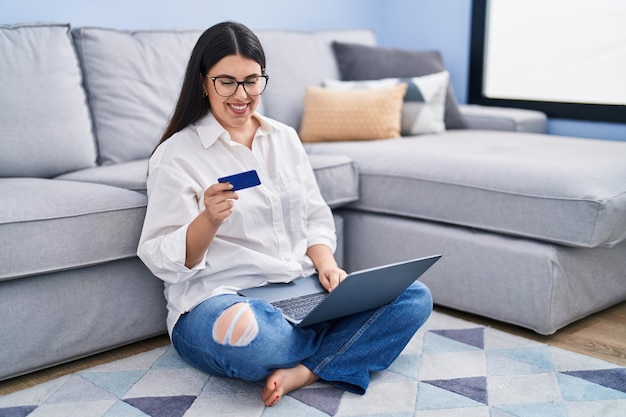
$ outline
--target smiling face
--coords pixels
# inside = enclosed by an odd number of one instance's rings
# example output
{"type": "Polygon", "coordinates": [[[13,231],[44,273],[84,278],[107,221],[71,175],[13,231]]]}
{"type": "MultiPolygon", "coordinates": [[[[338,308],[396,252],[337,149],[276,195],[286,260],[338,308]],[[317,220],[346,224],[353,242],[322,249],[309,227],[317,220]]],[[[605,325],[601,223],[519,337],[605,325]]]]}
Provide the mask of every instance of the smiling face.
{"type": "Polygon", "coordinates": [[[215,80],[215,83],[237,81],[243,81],[252,76],[257,76],[262,74],[262,69],[258,62],[239,55],[228,55],[216,63],[208,72],[207,76],[203,78],[203,86],[204,90],[208,95],[211,111],[215,117],[226,130],[236,130],[246,128],[251,121],[251,117],[258,105],[261,96],[251,96],[247,94],[242,85],[238,85],[235,94],[229,97],[220,96],[217,92],[214,83],[211,77],[227,77],[232,80],[220,79],[215,80]]]}

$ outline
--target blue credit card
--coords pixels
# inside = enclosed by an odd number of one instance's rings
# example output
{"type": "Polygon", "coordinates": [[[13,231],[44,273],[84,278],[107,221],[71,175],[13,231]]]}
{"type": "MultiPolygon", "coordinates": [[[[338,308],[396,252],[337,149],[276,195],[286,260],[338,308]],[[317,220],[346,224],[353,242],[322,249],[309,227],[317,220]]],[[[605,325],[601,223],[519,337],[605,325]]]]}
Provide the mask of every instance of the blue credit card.
{"type": "Polygon", "coordinates": [[[227,182],[233,185],[232,191],[236,191],[247,188],[255,186],[262,184],[261,183],[257,173],[255,170],[248,171],[232,175],[220,178],[218,178],[218,182],[223,183],[227,182]]]}

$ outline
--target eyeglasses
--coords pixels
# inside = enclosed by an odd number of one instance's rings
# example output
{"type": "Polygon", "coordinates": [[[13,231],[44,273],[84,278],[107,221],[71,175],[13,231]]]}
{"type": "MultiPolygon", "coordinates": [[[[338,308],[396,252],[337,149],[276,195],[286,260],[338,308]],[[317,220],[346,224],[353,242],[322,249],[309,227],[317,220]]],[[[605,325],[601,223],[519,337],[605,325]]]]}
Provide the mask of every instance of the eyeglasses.
{"type": "Polygon", "coordinates": [[[241,85],[246,93],[251,96],[257,96],[262,94],[266,87],[269,77],[269,76],[265,74],[263,75],[257,75],[246,78],[244,81],[238,81],[232,77],[226,76],[209,77],[213,82],[216,93],[223,97],[229,97],[235,94],[239,86],[241,85]]]}

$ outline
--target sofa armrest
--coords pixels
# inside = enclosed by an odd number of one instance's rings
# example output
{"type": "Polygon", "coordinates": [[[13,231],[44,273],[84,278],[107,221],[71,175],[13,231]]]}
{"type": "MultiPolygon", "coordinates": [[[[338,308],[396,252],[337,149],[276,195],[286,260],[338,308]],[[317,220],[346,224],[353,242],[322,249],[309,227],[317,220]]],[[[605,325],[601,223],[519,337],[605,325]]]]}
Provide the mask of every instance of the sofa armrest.
{"type": "Polygon", "coordinates": [[[477,105],[459,104],[460,110],[467,128],[472,129],[502,130],[509,131],[515,131],[535,133],[546,133],[547,129],[547,118],[545,114],[539,111],[523,109],[497,107],[477,105]]]}

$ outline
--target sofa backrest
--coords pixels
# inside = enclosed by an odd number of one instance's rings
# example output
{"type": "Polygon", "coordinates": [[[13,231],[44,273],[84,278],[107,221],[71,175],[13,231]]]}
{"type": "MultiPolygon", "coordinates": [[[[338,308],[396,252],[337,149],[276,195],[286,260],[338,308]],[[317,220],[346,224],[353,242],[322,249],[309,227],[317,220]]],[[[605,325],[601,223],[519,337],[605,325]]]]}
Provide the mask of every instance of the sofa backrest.
{"type": "MultiPolygon", "coordinates": [[[[51,177],[80,169],[148,158],[155,146],[175,106],[190,53],[204,29],[192,30],[153,30],[131,31],[91,27],[81,27],[71,30],[67,24],[34,24],[17,26],[0,26],[0,116],[0,177],[23,176],[51,177]]],[[[373,31],[357,29],[313,32],[256,30],[266,52],[270,82],[261,100],[260,112],[299,129],[305,92],[307,85],[320,85],[324,79],[339,79],[339,72],[331,46],[333,40],[374,45],[376,41],[373,31]]]]}
{"type": "Polygon", "coordinates": [[[270,77],[269,83],[263,95],[263,109],[266,115],[299,129],[302,117],[304,97],[307,85],[321,86],[324,79],[340,79],[339,71],[331,45],[333,41],[356,43],[372,46],[376,44],[376,39],[372,30],[347,30],[307,32],[289,31],[274,31],[268,30],[256,32],[264,48],[267,62],[267,72],[270,77]]]}
{"type": "Polygon", "coordinates": [[[111,164],[146,158],[150,155],[158,141],[177,100],[189,55],[202,31],[198,30],[160,30],[128,31],[102,28],[82,27],[72,31],[78,53],[80,57],[98,145],[100,164],[111,164]]]}
{"type": "MultiPolygon", "coordinates": [[[[124,31],[120,30],[82,27],[74,30],[73,34],[82,65],[97,138],[101,165],[146,158],[152,152],[175,106],[190,53],[203,30],[124,31]]],[[[338,70],[331,47],[332,40],[369,44],[376,44],[373,31],[361,30],[308,32],[258,30],[257,34],[262,42],[267,58],[267,71],[270,75],[270,82],[261,100],[260,112],[297,128],[301,119],[304,94],[307,85],[320,85],[324,78],[338,78],[338,70]]]]}
{"type": "Polygon", "coordinates": [[[51,177],[67,172],[95,166],[96,162],[95,142],[79,64],[69,32],[69,25],[57,24],[28,24],[30,25],[0,26],[0,177],[51,177]]]}

